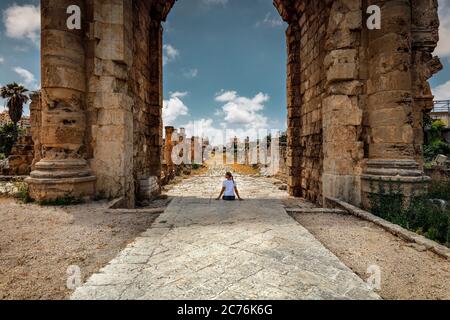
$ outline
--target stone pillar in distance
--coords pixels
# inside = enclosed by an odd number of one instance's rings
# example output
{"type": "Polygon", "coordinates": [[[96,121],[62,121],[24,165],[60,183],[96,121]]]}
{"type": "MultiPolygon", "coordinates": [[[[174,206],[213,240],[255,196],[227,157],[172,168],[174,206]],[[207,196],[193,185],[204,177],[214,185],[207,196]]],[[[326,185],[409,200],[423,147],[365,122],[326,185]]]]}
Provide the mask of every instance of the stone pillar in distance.
{"type": "Polygon", "coordinates": [[[86,30],[68,30],[66,23],[67,15],[66,10],[69,5],[78,5],[85,14],[85,4],[83,0],[63,0],[59,1],[41,0],[41,12],[42,24],[41,28],[42,76],[41,107],[41,126],[40,141],[42,145],[41,152],[41,159],[36,165],[27,181],[31,197],[38,201],[49,201],[66,197],[81,198],[94,196],[94,185],[96,178],[91,173],[86,160],[85,136],[86,130],[86,73],[84,39],[86,30]]]}
{"type": "Polygon", "coordinates": [[[363,206],[370,207],[369,199],[371,194],[380,192],[379,184],[394,182],[400,186],[404,195],[407,199],[416,191],[424,190],[429,180],[424,174],[416,160],[416,155],[414,147],[413,105],[412,64],[411,11],[411,3],[407,1],[372,1],[368,4],[375,4],[380,6],[382,11],[382,30],[369,30],[368,56],[369,78],[367,86],[367,106],[368,124],[370,129],[369,158],[363,173],[362,180],[363,206]]]}
{"type": "Polygon", "coordinates": [[[175,130],[174,127],[168,126],[166,127],[165,128],[165,146],[164,150],[165,154],[164,153],[164,158],[167,168],[167,173],[169,177],[169,179],[172,179],[174,175],[174,165],[172,157],[173,145],[173,134],[175,130]]]}

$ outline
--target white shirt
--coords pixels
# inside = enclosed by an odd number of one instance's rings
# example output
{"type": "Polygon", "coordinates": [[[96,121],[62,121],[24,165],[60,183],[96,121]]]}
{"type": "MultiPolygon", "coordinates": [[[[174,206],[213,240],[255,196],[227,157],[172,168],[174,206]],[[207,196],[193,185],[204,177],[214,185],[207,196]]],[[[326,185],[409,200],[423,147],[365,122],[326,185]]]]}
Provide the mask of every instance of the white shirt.
{"type": "Polygon", "coordinates": [[[236,183],[232,180],[225,180],[223,184],[223,186],[225,189],[224,196],[235,196],[234,188],[236,187],[236,183]]]}

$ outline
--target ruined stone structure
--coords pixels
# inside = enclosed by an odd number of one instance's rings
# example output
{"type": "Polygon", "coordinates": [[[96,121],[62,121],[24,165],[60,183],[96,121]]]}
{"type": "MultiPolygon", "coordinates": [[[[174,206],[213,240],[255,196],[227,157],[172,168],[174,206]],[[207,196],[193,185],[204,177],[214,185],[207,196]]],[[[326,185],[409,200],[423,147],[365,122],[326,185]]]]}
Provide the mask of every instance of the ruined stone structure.
{"type": "MultiPolygon", "coordinates": [[[[426,182],[421,168],[422,114],[433,106],[431,92],[427,81],[441,66],[439,60],[431,55],[438,41],[437,0],[274,0],[275,5],[288,26],[286,34],[288,54],[287,92],[288,96],[288,169],[290,193],[322,204],[325,197],[336,197],[358,205],[373,190],[369,188],[373,181],[397,179],[407,188],[426,182]],[[382,30],[366,29],[366,8],[373,4],[380,6],[382,13],[382,30]]],[[[42,0],[42,87],[41,106],[35,119],[40,120],[38,160],[29,180],[31,195],[38,200],[66,196],[101,196],[124,199],[124,206],[133,206],[136,200],[159,190],[148,190],[161,175],[162,151],[162,33],[161,22],[165,20],[176,0],[42,0]],[[83,30],[68,30],[66,26],[66,7],[76,4],[83,10],[83,30]]]]}
{"type": "Polygon", "coordinates": [[[407,191],[414,187],[422,188],[427,179],[422,172],[423,113],[433,107],[433,98],[427,80],[441,68],[439,59],[432,56],[438,40],[438,25],[437,1],[427,0],[395,1],[353,0],[306,1],[275,0],[275,4],[283,18],[289,25],[287,32],[288,57],[288,90],[289,182],[291,194],[322,203],[324,197],[336,197],[355,204],[366,203],[368,194],[378,191],[371,187],[381,181],[392,180],[400,181],[407,191]],[[381,30],[367,30],[365,12],[369,5],[377,5],[381,8],[382,20],[381,30]]]}
{"type": "Polygon", "coordinates": [[[11,151],[11,153],[5,161],[0,161],[0,175],[9,176],[26,176],[30,174],[31,169],[34,157],[34,149],[32,137],[27,129],[26,132],[20,135],[17,142],[16,142],[11,151]]]}
{"type": "Polygon", "coordinates": [[[192,137],[189,139],[186,138],[185,128],[181,128],[178,130],[171,126],[167,126],[165,129],[165,137],[163,140],[162,155],[163,153],[162,171],[160,177],[160,183],[164,185],[171,181],[175,176],[183,174],[190,174],[192,169],[192,165],[203,165],[204,161],[203,156],[209,146],[209,142],[207,139],[203,139],[199,137],[192,137]],[[174,156],[178,152],[181,163],[174,163],[174,156]]]}

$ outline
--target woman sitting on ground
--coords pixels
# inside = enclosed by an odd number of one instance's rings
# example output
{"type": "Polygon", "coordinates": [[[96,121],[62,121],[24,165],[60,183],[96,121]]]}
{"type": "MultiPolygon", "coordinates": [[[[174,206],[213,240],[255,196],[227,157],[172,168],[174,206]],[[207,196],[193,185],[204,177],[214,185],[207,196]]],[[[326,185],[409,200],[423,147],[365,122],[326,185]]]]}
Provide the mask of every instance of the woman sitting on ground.
{"type": "Polygon", "coordinates": [[[223,195],[223,200],[228,201],[232,201],[236,200],[236,196],[237,196],[239,200],[243,200],[240,196],[237,188],[237,184],[235,183],[234,178],[231,172],[227,172],[225,176],[226,179],[223,183],[222,191],[217,199],[218,200],[220,200],[223,195]]]}

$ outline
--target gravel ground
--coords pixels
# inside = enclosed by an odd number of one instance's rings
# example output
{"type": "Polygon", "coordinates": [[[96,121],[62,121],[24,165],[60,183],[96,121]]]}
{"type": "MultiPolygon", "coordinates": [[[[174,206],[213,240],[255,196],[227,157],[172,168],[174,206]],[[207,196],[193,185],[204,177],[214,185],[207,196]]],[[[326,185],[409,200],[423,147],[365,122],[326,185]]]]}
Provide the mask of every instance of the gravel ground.
{"type": "MultiPolygon", "coordinates": [[[[139,235],[150,227],[158,215],[140,214],[118,214],[104,213],[108,203],[95,203],[66,207],[43,207],[35,205],[23,205],[10,198],[0,198],[0,299],[66,299],[73,292],[67,288],[67,268],[73,264],[81,268],[83,282],[91,275],[103,267],[139,235]]],[[[437,255],[425,251],[419,246],[408,243],[373,224],[351,216],[323,213],[319,214],[298,214],[293,217],[307,229],[345,264],[362,278],[367,279],[367,268],[371,265],[378,265],[382,271],[382,286],[379,294],[385,299],[450,299],[450,263],[437,255]]],[[[298,199],[285,199],[285,205],[289,207],[313,207],[313,205],[298,199]]],[[[167,205],[168,199],[154,205],[158,207],[167,205]]]]}
{"type": "Polygon", "coordinates": [[[68,279],[67,270],[70,265],[80,266],[83,281],[100,268],[104,266],[139,235],[150,227],[158,215],[144,214],[128,214],[104,213],[108,203],[102,202],[70,207],[43,207],[36,205],[23,205],[12,199],[0,198],[0,300],[21,299],[66,299],[71,293],[66,284],[68,279]]]}
{"type": "Polygon", "coordinates": [[[361,220],[353,216],[322,213],[318,214],[297,214],[293,217],[307,229],[345,264],[363,279],[368,279],[367,270],[370,265],[377,265],[381,268],[382,276],[381,291],[377,292],[385,299],[405,300],[414,299],[431,299],[435,300],[450,299],[450,262],[431,252],[424,251],[420,246],[406,242],[372,223],[361,220]]]}

